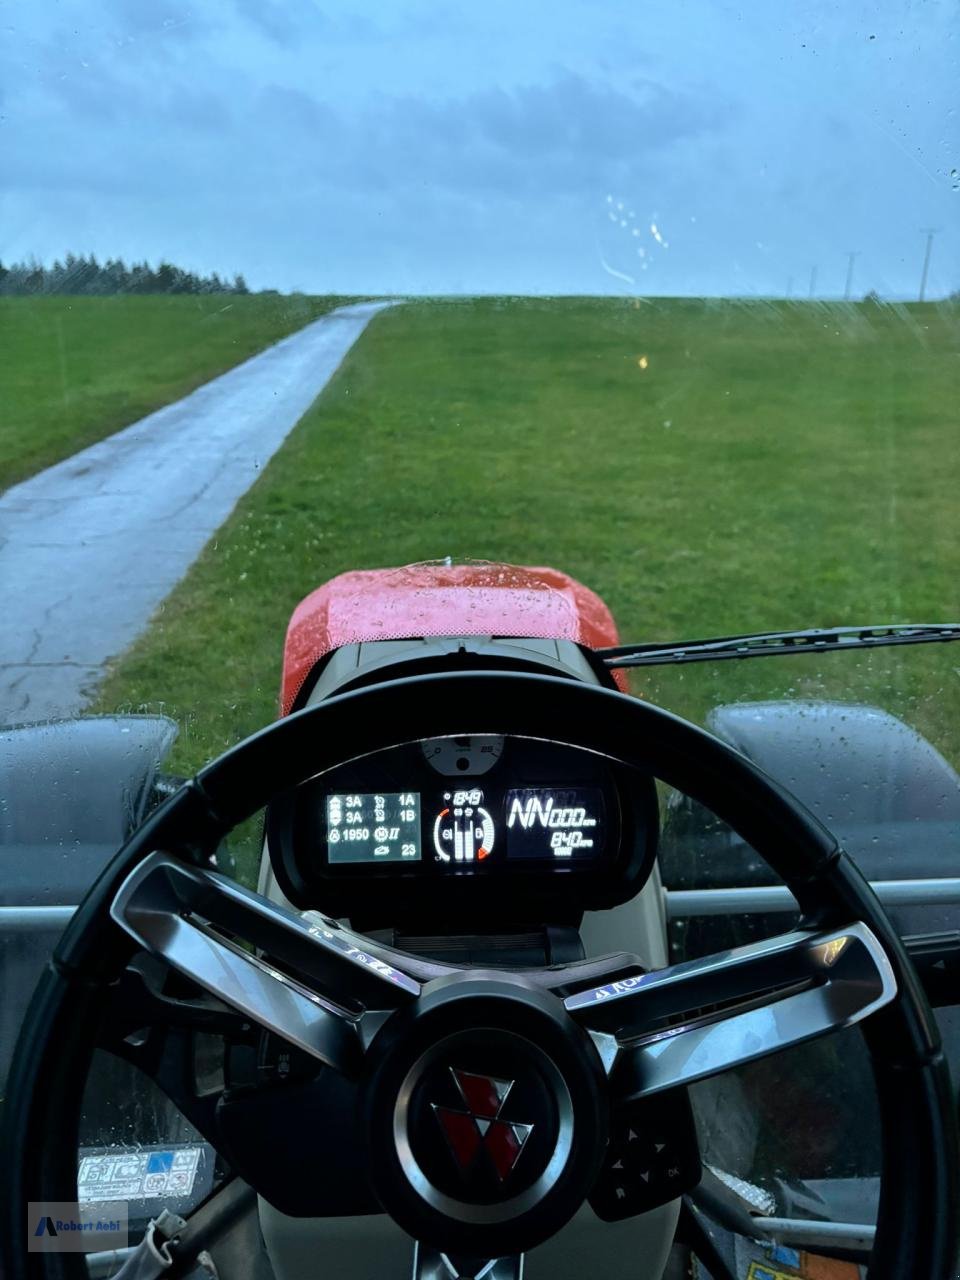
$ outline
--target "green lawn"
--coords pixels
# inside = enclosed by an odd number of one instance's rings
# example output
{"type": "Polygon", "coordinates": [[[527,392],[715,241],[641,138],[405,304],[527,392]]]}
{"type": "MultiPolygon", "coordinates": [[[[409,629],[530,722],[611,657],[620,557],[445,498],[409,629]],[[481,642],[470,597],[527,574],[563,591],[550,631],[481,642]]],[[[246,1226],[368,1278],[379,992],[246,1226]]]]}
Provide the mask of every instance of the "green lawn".
{"type": "MultiPolygon", "coordinates": [[[[449,555],[552,564],[580,577],[607,598],[626,637],[655,639],[792,626],[956,618],[960,615],[960,542],[957,532],[960,311],[935,304],[894,309],[800,304],[491,300],[406,304],[375,319],[330,384],[139,641],[119,662],[102,691],[101,708],[164,708],[184,725],[174,764],[186,771],[275,716],[283,635],[290,612],[304,593],[339,571],[449,555]]],[[[718,697],[811,693],[875,699],[924,730],[956,759],[960,727],[960,646],[818,659],[805,658],[672,670],[636,681],[636,688],[694,715],[718,697]]]]}
{"type": "Polygon", "coordinates": [[[0,491],[176,399],[300,327],[342,300],[304,297],[207,295],[162,297],[156,296],[0,298],[0,491]]]}

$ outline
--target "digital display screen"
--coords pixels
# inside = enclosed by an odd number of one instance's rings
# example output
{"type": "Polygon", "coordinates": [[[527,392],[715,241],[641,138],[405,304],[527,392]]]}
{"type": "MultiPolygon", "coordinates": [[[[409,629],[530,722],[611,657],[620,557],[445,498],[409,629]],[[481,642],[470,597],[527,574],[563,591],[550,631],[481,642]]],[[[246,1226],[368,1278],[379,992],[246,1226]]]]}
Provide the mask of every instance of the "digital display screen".
{"type": "Polygon", "coordinates": [[[604,830],[603,796],[600,788],[527,788],[507,790],[504,801],[504,831],[507,859],[550,859],[561,862],[598,856],[603,846],[604,830]]]}
{"type": "Polygon", "coordinates": [[[483,790],[478,787],[443,792],[441,806],[433,823],[432,836],[435,857],[438,863],[453,867],[486,862],[497,851],[497,826],[494,816],[486,805],[483,790]]]}
{"type": "Polygon", "coordinates": [[[420,794],[411,792],[327,795],[326,800],[326,828],[328,859],[331,864],[364,863],[396,863],[420,861],[421,854],[420,794]]]}
{"type": "Polygon", "coordinates": [[[558,865],[584,862],[601,857],[606,846],[606,820],[604,797],[601,787],[547,786],[493,790],[471,785],[428,792],[342,793],[325,796],[327,864],[346,866],[409,863],[427,864],[439,871],[465,871],[524,861],[558,865]]]}

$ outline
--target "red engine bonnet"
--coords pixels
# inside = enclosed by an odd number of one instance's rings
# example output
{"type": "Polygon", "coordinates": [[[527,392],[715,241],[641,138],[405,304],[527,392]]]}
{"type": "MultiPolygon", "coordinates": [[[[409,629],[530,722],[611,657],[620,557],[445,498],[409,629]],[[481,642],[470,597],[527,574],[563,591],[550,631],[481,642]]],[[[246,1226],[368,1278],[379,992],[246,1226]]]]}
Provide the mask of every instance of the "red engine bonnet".
{"type": "Polygon", "coordinates": [[[309,594],[296,608],[289,623],[284,648],[280,713],[288,715],[297,695],[316,663],[331,651],[346,644],[412,638],[477,635],[570,640],[591,648],[615,645],[620,640],[611,612],[597,594],[571,577],[552,568],[486,563],[452,564],[430,562],[389,569],[352,571],[337,576],[309,594]]]}

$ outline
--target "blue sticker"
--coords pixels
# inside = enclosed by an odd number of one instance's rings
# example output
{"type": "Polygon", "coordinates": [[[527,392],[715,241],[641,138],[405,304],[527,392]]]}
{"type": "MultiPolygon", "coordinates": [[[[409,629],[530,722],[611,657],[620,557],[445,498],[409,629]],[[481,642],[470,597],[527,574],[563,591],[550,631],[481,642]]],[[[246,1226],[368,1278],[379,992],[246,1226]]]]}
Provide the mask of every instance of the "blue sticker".
{"type": "Polygon", "coordinates": [[[772,1248],[771,1260],[777,1263],[799,1269],[800,1265],[800,1252],[788,1246],[777,1245],[772,1248]]]}
{"type": "Polygon", "coordinates": [[[157,1173],[166,1173],[172,1170],[174,1153],[170,1151],[164,1152],[154,1152],[149,1154],[146,1169],[146,1173],[150,1174],[157,1173]]]}

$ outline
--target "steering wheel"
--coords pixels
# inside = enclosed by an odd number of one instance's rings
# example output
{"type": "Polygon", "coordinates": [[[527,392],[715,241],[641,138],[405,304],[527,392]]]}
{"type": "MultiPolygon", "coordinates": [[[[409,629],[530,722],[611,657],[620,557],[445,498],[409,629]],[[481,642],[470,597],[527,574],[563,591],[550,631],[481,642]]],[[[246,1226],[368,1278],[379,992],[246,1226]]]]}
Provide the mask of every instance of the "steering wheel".
{"type": "Polygon", "coordinates": [[[75,1200],[78,1115],[102,1011],[130,959],[144,949],[327,1067],[362,1084],[367,1169],[379,1204],[415,1240],[488,1259],[523,1252],[557,1232],[590,1194],[619,1108],[862,1020],[876,1080],[883,1142],[881,1196],[869,1280],[943,1280],[954,1273],[958,1204],[958,1147],[949,1077],[931,1010],[897,933],[866,881],[830,835],[789,793],[729,746],[670,713],[621,693],[540,674],[419,675],[351,692],[280,720],[208,765],[154,813],[118,854],[79,906],[39,984],[20,1037],[5,1102],[2,1156],[8,1190],[0,1205],[7,1280],[84,1276],[82,1255],[28,1252],[22,1209],[27,1201],[75,1200]],[[646,974],[628,954],[511,973],[443,965],[372,943],[325,917],[304,918],[244,889],[211,869],[210,856],[226,833],[288,788],[344,761],[405,742],[465,733],[508,734],[568,743],[656,776],[711,809],[767,860],[792,890],[803,914],[800,928],[770,940],[646,974]],[[480,1056],[488,1090],[501,1079],[520,1082],[530,1112],[495,1135],[507,1167],[518,1146],[524,1145],[523,1175],[480,1193],[456,1183],[437,1161],[432,1080],[480,1056]]]}

